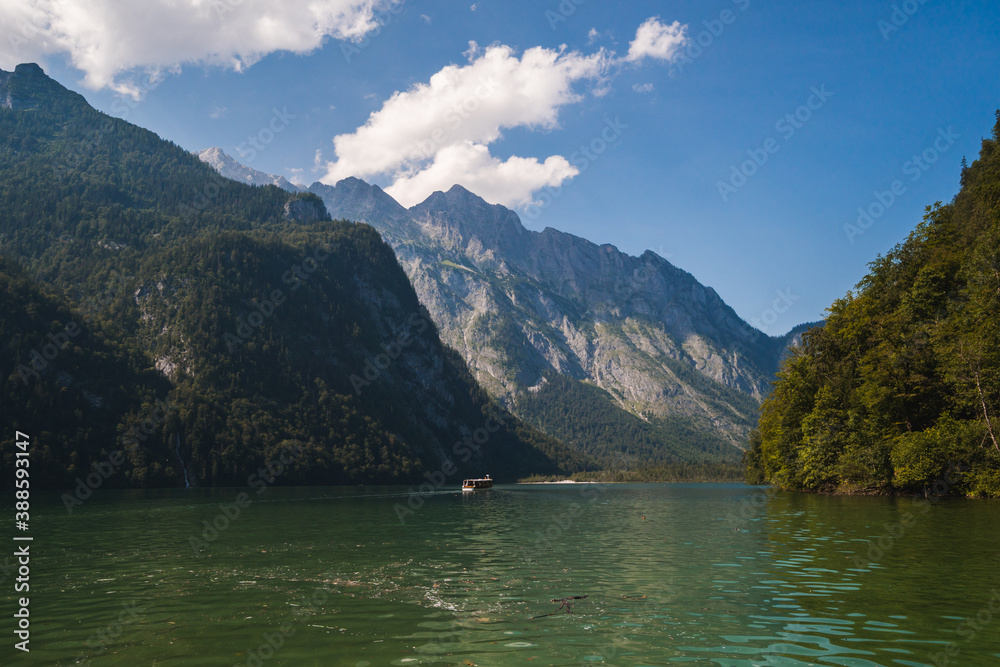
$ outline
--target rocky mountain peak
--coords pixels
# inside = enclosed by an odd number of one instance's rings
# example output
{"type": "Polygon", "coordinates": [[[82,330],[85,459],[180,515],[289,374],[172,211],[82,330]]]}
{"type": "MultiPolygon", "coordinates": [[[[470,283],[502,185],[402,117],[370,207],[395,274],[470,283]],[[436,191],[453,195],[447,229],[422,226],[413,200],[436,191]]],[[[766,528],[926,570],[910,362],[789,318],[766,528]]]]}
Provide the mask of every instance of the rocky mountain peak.
{"type": "Polygon", "coordinates": [[[226,153],[219,147],[212,147],[195,153],[201,160],[211,166],[222,175],[230,179],[253,185],[275,185],[289,192],[300,192],[302,189],[288,181],[285,177],[266,173],[247,167],[226,153]]]}
{"type": "Polygon", "coordinates": [[[376,185],[371,185],[361,179],[350,177],[331,185],[317,182],[310,186],[308,191],[322,198],[331,216],[335,219],[346,219],[358,222],[379,223],[381,231],[398,234],[406,233],[400,225],[410,217],[407,210],[376,185]]]}
{"type": "Polygon", "coordinates": [[[492,204],[460,185],[455,185],[446,192],[436,191],[421,203],[409,208],[409,214],[418,224],[425,235],[442,240],[450,247],[465,249],[471,248],[474,253],[504,249],[516,252],[525,239],[527,232],[516,213],[501,205],[492,204]]]}
{"type": "Polygon", "coordinates": [[[37,63],[23,63],[16,66],[13,72],[0,71],[0,108],[17,109],[35,109],[42,105],[52,106],[56,101],[87,104],[83,97],[67,89],[46,75],[37,63]]]}
{"type": "Polygon", "coordinates": [[[485,208],[491,206],[484,199],[461,186],[455,183],[447,192],[435,191],[422,202],[414,207],[427,208],[433,210],[443,210],[455,207],[462,207],[485,208]]]}
{"type": "Polygon", "coordinates": [[[16,74],[24,76],[46,76],[42,68],[36,63],[23,63],[16,66],[14,72],[16,74]]]}

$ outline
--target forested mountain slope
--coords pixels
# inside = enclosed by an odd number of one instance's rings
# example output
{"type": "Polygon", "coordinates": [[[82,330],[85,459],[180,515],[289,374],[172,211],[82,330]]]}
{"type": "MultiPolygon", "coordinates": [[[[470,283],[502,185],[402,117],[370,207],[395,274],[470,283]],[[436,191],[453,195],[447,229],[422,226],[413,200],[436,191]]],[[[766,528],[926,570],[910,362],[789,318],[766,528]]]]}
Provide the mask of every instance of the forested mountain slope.
{"type": "Polygon", "coordinates": [[[748,457],[748,478],[794,489],[891,492],[925,489],[975,495],[1000,495],[1000,268],[1000,111],[992,137],[983,141],[980,158],[961,172],[961,190],[950,204],[929,206],[926,215],[907,240],[873,262],[857,289],[831,305],[826,324],[805,334],[804,344],[785,362],[773,393],[764,401],[759,429],[748,457]]]}
{"type": "MultiPolygon", "coordinates": [[[[457,466],[446,482],[457,485],[463,475],[489,472],[500,479],[583,467],[582,458],[511,417],[480,389],[459,356],[444,346],[391,249],[370,226],[331,220],[318,196],[242,184],[223,178],[191,154],[145,130],[100,113],[30,64],[0,76],[0,306],[0,379],[4,384],[0,420],[34,436],[33,466],[46,472],[32,477],[32,485],[67,488],[98,465],[120,460],[104,484],[115,486],[247,484],[248,476],[282,452],[297,452],[277,483],[320,484],[418,481],[450,460],[457,466]]],[[[3,447],[3,466],[12,466],[12,447],[3,447]]]]}
{"type": "MultiPolygon", "coordinates": [[[[738,461],[786,345],[798,336],[768,337],[742,320],[715,292],[651,251],[637,257],[549,228],[541,232],[527,230],[512,210],[488,203],[460,186],[432,194],[427,200],[407,210],[378,187],[350,177],[333,186],[315,182],[308,190],[320,196],[334,215],[372,223],[391,244],[446,342],[461,353],[483,387],[511,410],[553,436],[566,439],[608,465],[626,459],[634,465],[669,462],[738,461]]],[[[218,161],[223,174],[237,177],[244,172],[230,161],[218,161]]]]}

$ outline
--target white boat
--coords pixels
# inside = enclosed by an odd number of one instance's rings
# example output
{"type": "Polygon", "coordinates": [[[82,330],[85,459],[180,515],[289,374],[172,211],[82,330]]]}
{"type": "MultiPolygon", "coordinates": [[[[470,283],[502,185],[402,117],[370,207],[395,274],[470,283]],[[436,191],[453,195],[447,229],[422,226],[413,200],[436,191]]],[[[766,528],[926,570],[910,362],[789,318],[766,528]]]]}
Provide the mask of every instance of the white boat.
{"type": "Polygon", "coordinates": [[[489,475],[486,475],[485,478],[471,479],[465,479],[462,484],[462,488],[463,492],[473,492],[479,490],[486,490],[492,488],[493,482],[489,475]]]}

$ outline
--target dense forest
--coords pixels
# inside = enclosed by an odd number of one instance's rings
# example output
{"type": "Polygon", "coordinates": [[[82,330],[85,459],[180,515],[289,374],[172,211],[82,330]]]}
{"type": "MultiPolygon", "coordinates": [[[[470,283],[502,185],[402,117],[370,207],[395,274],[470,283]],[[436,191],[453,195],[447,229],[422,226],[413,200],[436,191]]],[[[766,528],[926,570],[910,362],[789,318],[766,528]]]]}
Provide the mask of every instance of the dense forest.
{"type": "Polygon", "coordinates": [[[788,489],[869,493],[910,492],[950,493],[979,496],[1000,496],[1000,267],[1000,110],[992,137],[983,140],[980,157],[970,167],[963,161],[960,193],[948,204],[928,207],[925,217],[905,241],[870,264],[870,272],[855,289],[831,306],[825,326],[807,332],[802,346],[785,361],[771,395],[762,406],[760,422],[746,457],[748,481],[774,483],[788,489]]]}
{"type": "Polygon", "coordinates": [[[555,436],[601,465],[602,469],[615,471],[648,469],[640,475],[646,479],[672,479],[677,473],[670,472],[664,476],[652,470],[664,471],[663,464],[697,464],[720,463],[738,464],[740,452],[721,435],[713,435],[710,423],[700,430],[693,428],[690,421],[666,417],[643,420],[626,411],[607,398],[602,388],[550,372],[542,388],[516,406],[530,423],[555,436]]]}
{"type": "MultiPolygon", "coordinates": [[[[612,483],[736,483],[744,482],[744,470],[740,464],[726,463],[677,463],[673,464],[646,464],[633,468],[605,465],[597,470],[574,472],[568,478],[577,482],[612,483]]],[[[541,475],[533,475],[523,481],[533,483],[563,481],[567,476],[541,475]]]]}
{"type": "MultiPolygon", "coordinates": [[[[489,473],[503,481],[530,474],[557,474],[588,468],[587,459],[525,425],[488,399],[458,355],[444,346],[392,251],[370,226],[331,220],[318,197],[224,180],[196,157],[142,129],[98,112],[32,65],[21,65],[5,84],[12,104],[0,112],[0,421],[12,428],[0,436],[0,444],[9,445],[16,429],[32,435],[32,486],[66,489],[100,470],[105,486],[242,485],[250,474],[287,453],[295,453],[274,484],[328,484],[419,481],[450,459],[458,466],[448,482],[457,484],[463,475],[489,473]]],[[[14,448],[4,445],[0,466],[10,470],[14,448]]]]}

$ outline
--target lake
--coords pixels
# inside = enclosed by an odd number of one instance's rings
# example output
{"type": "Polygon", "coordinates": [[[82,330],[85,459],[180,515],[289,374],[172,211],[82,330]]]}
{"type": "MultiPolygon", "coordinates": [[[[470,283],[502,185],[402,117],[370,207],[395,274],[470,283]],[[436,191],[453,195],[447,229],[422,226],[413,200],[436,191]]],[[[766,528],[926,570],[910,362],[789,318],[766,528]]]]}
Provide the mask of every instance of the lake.
{"type": "MultiPolygon", "coordinates": [[[[440,492],[418,500],[401,487],[219,489],[97,492],[69,515],[56,494],[35,494],[31,530],[31,654],[14,651],[9,610],[0,662],[5,665],[344,665],[758,665],[923,666],[1000,664],[1000,502],[954,499],[920,503],[911,498],[831,497],[780,492],[737,484],[501,485],[483,493],[440,492]]],[[[14,609],[13,575],[4,575],[5,610],[14,609]]]]}

